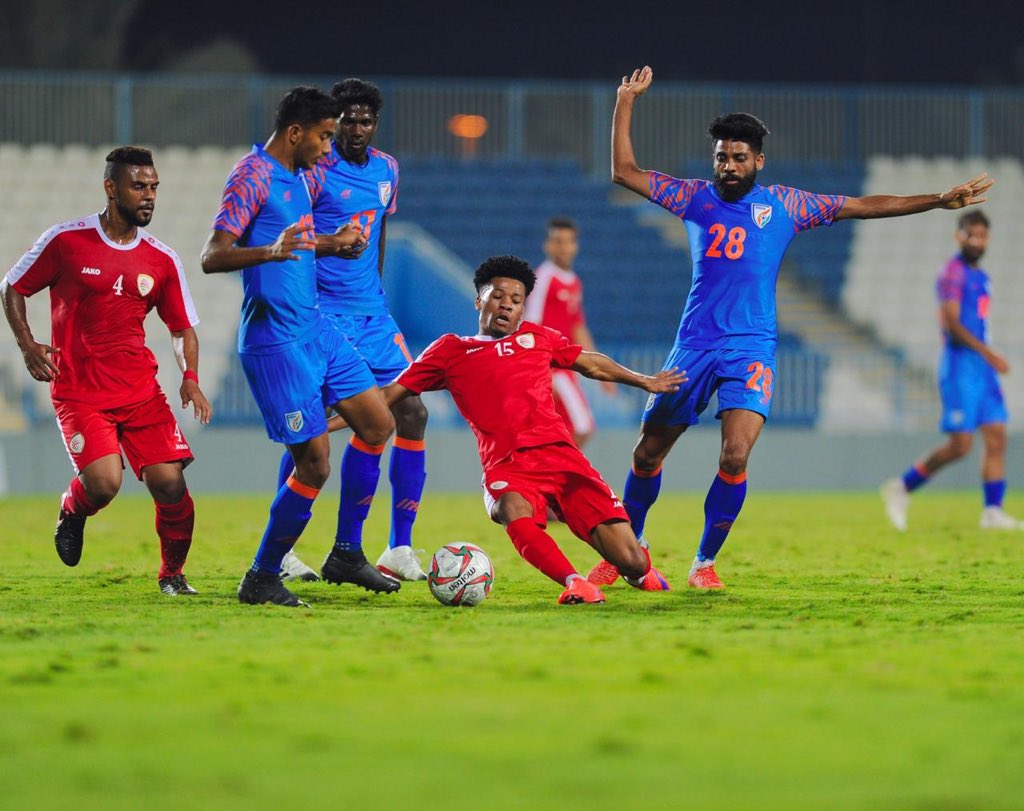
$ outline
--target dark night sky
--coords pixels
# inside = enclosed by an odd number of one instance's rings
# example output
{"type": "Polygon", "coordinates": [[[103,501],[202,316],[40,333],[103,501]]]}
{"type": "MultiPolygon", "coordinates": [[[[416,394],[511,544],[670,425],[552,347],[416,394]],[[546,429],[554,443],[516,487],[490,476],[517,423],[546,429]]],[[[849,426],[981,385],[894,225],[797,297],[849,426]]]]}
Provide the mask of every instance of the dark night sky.
{"type": "Polygon", "coordinates": [[[145,0],[130,29],[121,61],[125,69],[158,69],[174,51],[231,36],[247,46],[265,72],[333,75],[614,79],[630,66],[651,63],[661,79],[706,81],[926,83],[1024,86],[1024,1],[1006,0],[994,2],[881,0],[836,3],[799,0],[649,3],[487,2],[390,2],[276,5],[303,13],[292,26],[256,2],[240,8],[195,0],[145,0]]]}

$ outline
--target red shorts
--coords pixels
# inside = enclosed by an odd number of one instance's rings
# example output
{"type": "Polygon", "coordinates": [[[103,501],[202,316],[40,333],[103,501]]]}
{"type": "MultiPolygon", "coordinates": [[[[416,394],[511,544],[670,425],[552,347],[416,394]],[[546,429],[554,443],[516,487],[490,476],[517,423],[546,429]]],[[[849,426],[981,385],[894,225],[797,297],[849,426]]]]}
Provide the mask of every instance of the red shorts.
{"type": "Polygon", "coordinates": [[[581,386],[579,376],[570,370],[554,370],[552,374],[553,393],[556,411],[574,436],[588,435],[594,432],[596,425],[590,406],[581,386]]]}
{"type": "Polygon", "coordinates": [[[101,457],[114,454],[121,456],[122,449],[136,477],[141,480],[143,468],[152,464],[181,461],[186,465],[193,460],[191,450],[183,435],[162,391],[158,391],[150,400],[124,407],[101,410],[92,405],[73,401],[54,401],[57,422],[76,473],[101,457]]]}
{"type": "Polygon", "coordinates": [[[560,514],[573,534],[589,543],[593,529],[604,522],[619,520],[628,522],[629,518],[621,502],[581,452],[573,445],[559,443],[515,451],[511,459],[485,471],[484,479],[485,504],[490,515],[497,499],[509,492],[516,492],[530,503],[534,511],[534,519],[539,526],[546,526],[548,506],[560,514]]]}

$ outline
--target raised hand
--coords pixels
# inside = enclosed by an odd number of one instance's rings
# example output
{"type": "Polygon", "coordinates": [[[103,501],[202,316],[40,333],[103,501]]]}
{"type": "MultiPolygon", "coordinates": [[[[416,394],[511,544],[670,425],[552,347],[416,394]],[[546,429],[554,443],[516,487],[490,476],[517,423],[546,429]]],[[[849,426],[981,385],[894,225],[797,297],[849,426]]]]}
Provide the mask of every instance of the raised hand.
{"type": "Polygon", "coordinates": [[[635,69],[630,76],[622,76],[622,80],[617,92],[620,97],[627,96],[632,98],[636,98],[644,94],[650,86],[653,79],[653,70],[648,66],[644,66],[643,68],[635,69]]]}
{"type": "Polygon", "coordinates": [[[300,259],[294,251],[309,250],[315,250],[316,246],[315,236],[309,236],[305,227],[298,223],[294,223],[283,230],[270,248],[269,261],[281,262],[300,259]]]}
{"type": "Polygon", "coordinates": [[[23,355],[26,366],[32,377],[38,381],[49,382],[59,377],[60,371],[56,365],[49,356],[57,354],[60,350],[48,345],[33,342],[23,350],[23,355]]]}
{"type": "Polygon", "coordinates": [[[948,209],[959,209],[967,206],[979,204],[987,201],[985,194],[996,181],[983,172],[982,174],[965,183],[954,187],[941,195],[942,207],[948,209]]]}
{"type": "Polygon", "coordinates": [[[678,391],[681,384],[689,380],[685,370],[680,372],[677,367],[672,369],[660,371],[656,375],[646,377],[645,380],[644,390],[654,394],[678,391]]]}

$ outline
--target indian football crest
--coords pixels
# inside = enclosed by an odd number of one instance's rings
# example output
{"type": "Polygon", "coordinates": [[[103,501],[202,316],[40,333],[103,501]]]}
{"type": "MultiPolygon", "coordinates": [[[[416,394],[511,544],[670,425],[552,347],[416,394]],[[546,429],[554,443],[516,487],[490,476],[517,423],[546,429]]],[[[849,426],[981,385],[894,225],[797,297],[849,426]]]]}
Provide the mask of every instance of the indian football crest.
{"type": "Polygon", "coordinates": [[[154,288],[154,280],[151,276],[144,274],[140,274],[137,278],[137,287],[140,295],[145,296],[154,288]]]}
{"type": "Polygon", "coordinates": [[[82,433],[75,433],[71,438],[68,444],[69,450],[74,454],[80,454],[84,449],[86,442],[82,433]]]}
{"type": "Polygon", "coordinates": [[[515,342],[521,347],[525,349],[532,349],[535,345],[535,336],[531,333],[526,333],[526,334],[515,337],[515,342]]]}
{"type": "Polygon", "coordinates": [[[286,421],[289,428],[292,432],[299,432],[302,428],[304,423],[302,411],[297,411],[295,412],[290,412],[285,414],[286,421]]]}
{"type": "Polygon", "coordinates": [[[391,197],[392,189],[392,185],[391,181],[380,181],[378,184],[379,199],[382,206],[387,206],[391,197]]]}
{"type": "Polygon", "coordinates": [[[752,219],[759,228],[763,229],[770,221],[772,217],[772,205],[756,204],[751,204],[751,211],[752,219]]]}

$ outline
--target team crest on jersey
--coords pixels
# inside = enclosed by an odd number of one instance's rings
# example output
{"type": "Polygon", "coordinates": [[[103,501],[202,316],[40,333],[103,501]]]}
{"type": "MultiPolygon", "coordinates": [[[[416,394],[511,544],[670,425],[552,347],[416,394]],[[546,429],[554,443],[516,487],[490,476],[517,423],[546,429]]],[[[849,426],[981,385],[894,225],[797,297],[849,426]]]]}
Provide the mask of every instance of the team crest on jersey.
{"type": "Polygon", "coordinates": [[[71,438],[68,444],[69,450],[74,454],[79,454],[84,450],[86,442],[82,433],[75,433],[71,438]]]}
{"type": "Polygon", "coordinates": [[[302,411],[296,411],[294,412],[285,413],[286,422],[289,428],[293,432],[299,432],[302,428],[304,423],[302,411]]]}
{"type": "Polygon", "coordinates": [[[772,217],[772,205],[756,204],[751,204],[751,211],[752,219],[759,228],[763,229],[770,221],[772,217]]]}
{"type": "Polygon", "coordinates": [[[151,276],[144,274],[140,274],[137,278],[137,287],[140,295],[145,296],[154,288],[154,280],[151,276]]]}
{"type": "Polygon", "coordinates": [[[508,487],[508,482],[499,480],[488,484],[489,489],[495,490],[499,490],[499,491],[508,487]]]}
{"type": "Polygon", "coordinates": [[[526,333],[526,334],[515,337],[515,342],[521,347],[525,349],[532,349],[535,345],[535,336],[531,333],[526,333]]]}
{"type": "Polygon", "coordinates": [[[392,189],[392,185],[391,181],[380,181],[378,184],[378,190],[380,202],[382,206],[387,206],[391,197],[392,189]]]}

